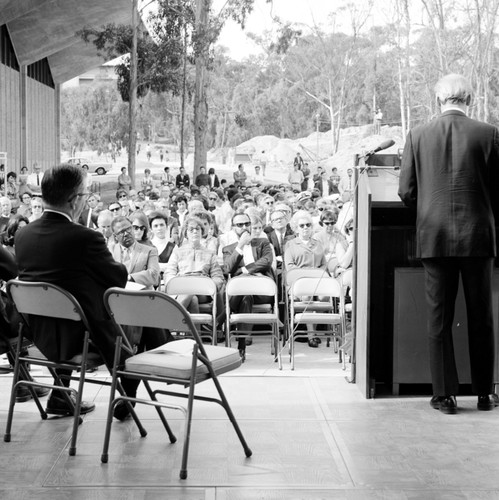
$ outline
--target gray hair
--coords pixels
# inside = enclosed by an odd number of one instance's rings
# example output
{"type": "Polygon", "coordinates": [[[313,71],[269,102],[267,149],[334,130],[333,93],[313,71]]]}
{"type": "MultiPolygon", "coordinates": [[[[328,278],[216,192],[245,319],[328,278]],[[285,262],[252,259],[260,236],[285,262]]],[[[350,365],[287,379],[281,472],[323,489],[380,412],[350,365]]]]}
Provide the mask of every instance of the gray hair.
{"type": "Polygon", "coordinates": [[[464,76],[457,74],[448,74],[440,79],[435,86],[435,93],[441,104],[444,104],[448,102],[458,104],[458,103],[467,104],[468,99],[471,98],[472,90],[471,84],[464,76]]]}

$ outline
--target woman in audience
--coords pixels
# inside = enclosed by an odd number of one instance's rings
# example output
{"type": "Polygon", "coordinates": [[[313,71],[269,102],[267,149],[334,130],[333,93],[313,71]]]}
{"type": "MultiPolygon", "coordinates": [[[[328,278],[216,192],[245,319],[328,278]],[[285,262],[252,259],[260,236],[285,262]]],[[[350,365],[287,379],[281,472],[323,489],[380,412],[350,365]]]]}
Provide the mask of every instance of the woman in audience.
{"type": "MultiPolygon", "coordinates": [[[[296,238],[289,241],[286,245],[284,252],[284,261],[286,271],[298,268],[319,268],[324,269],[327,277],[326,265],[326,261],[322,244],[316,240],[312,239],[313,229],[312,230],[313,223],[311,215],[305,210],[300,210],[293,215],[291,222],[291,227],[296,234],[296,238]]],[[[315,337],[313,333],[308,333],[308,345],[312,348],[317,348],[321,341],[319,337],[315,337]]]]}
{"type": "Polygon", "coordinates": [[[313,221],[311,216],[306,210],[300,210],[293,215],[291,222],[291,228],[296,233],[297,237],[291,240],[286,244],[284,256],[285,267],[286,271],[295,268],[320,268],[325,269],[326,263],[323,246],[319,241],[312,239],[313,229],[313,221]]]}
{"type": "Polygon", "coordinates": [[[40,196],[36,196],[31,199],[31,214],[28,218],[30,222],[32,222],[38,219],[42,216],[43,212],[43,206],[42,199],[40,196]]]}
{"type": "Polygon", "coordinates": [[[16,232],[21,228],[27,225],[29,222],[28,218],[18,214],[12,216],[4,234],[3,239],[3,243],[7,251],[15,257],[15,253],[14,242],[16,232]]]}
{"type": "Polygon", "coordinates": [[[135,211],[128,217],[131,222],[136,242],[150,246],[154,246],[149,238],[149,232],[150,228],[148,219],[144,212],[140,211],[135,211]]]}
{"type": "MultiPolygon", "coordinates": [[[[205,232],[205,227],[202,220],[196,215],[190,215],[185,222],[185,240],[182,246],[174,248],[165,269],[165,283],[174,276],[207,276],[213,279],[216,283],[219,297],[217,299],[217,308],[220,307],[219,312],[222,310],[222,300],[221,300],[224,281],[222,270],[217,262],[216,254],[209,250],[203,247],[201,242],[205,232]]],[[[199,313],[199,303],[207,300],[205,296],[198,296],[184,295],[176,298],[191,313],[199,313]]]]}
{"type": "Polygon", "coordinates": [[[333,275],[338,264],[338,259],[337,255],[338,251],[338,246],[339,244],[342,250],[346,250],[348,245],[345,236],[335,227],[338,217],[339,210],[335,207],[331,209],[322,211],[319,221],[321,228],[319,232],[313,235],[313,238],[321,243],[325,253],[325,257],[327,264],[327,268],[330,274],[333,275]]]}

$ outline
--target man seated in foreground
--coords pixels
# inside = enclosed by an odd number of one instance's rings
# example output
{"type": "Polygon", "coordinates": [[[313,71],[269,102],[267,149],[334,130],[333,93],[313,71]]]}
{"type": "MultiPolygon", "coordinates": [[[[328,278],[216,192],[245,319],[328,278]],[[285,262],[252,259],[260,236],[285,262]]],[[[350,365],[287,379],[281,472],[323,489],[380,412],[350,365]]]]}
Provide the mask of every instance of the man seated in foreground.
{"type": "MultiPolygon", "coordinates": [[[[108,366],[112,366],[116,333],[104,307],[103,294],[110,287],[122,287],[126,285],[128,273],[126,267],[114,260],[101,233],[76,223],[90,194],[85,191],[85,173],[80,167],[61,165],[50,169],[45,174],[41,184],[42,196],[45,207],[42,217],[18,231],[15,238],[16,254],[20,279],[26,281],[43,281],[59,286],[74,295],[85,313],[92,329],[92,339],[108,366]]],[[[78,354],[82,347],[83,328],[75,332],[74,322],[33,316],[30,322],[30,333],[35,344],[49,360],[67,360],[78,354]]],[[[47,413],[64,416],[71,415],[73,411],[61,394],[53,391],[47,403],[47,413]]],[[[122,384],[126,393],[133,396],[137,388],[136,381],[123,379],[122,384]]],[[[87,413],[96,408],[94,404],[82,402],[81,414],[87,413]]],[[[70,380],[62,379],[65,384],[69,385],[70,380]]]]}

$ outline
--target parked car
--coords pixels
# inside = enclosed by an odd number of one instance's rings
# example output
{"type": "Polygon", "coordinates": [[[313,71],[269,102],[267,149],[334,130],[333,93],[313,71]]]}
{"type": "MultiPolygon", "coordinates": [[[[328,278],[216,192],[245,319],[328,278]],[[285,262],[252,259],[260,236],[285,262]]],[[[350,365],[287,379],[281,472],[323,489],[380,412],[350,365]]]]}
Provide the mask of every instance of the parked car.
{"type": "Polygon", "coordinates": [[[95,173],[99,175],[103,175],[107,173],[112,167],[112,163],[100,162],[94,162],[83,157],[71,157],[65,162],[72,165],[84,167],[88,167],[89,173],[95,173]]]}

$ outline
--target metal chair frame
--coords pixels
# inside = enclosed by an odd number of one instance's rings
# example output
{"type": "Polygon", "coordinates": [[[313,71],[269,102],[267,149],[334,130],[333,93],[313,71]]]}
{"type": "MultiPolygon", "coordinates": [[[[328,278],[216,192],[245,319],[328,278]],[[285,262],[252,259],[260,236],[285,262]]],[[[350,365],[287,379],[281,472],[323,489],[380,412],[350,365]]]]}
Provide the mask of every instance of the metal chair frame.
{"type": "Polygon", "coordinates": [[[306,332],[301,333],[296,331],[297,325],[328,325],[339,329],[339,335],[335,335],[340,344],[344,334],[344,299],[341,286],[337,279],[330,277],[314,278],[302,277],[295,280],[291,286],[290,293],[290,311],[288,320],[290,328],[290,355],[291,369],[294,370],[295,338],[307,338],[310,333],[327,339],[331,337],[331,332],[319,330],[315,327],[307,328],[306,332]],[[327,302],[312,300],[316,297],[328,297],[327,302]],[[303,300],[296,301],[295,297],[303,300]]]}
{"type": "Polygon", "coordinates": [[[210,325],[212,330],[212,335],[206,335],[200,332],[201,338],[209,338],[212,344],[216,346],[217,340],[217,288],[215,283],[210,277],[204,276],[177,276],[170,279],[165,286],[165,293],[168,295],[205,295],[211,297],[211,302],[206,304],[200,304],[200,313],[196,314],[190,313],[191,319],[195,325],[210,325]]]}
{"type": "Polygon", "coordinates": [[[60,391],[66,402],[74,411],[72,436],[69,451],[70,456],[75,456],[79,424],[82,422],[80,411],[84,382],[110,386],[110,382],[104,380],[86,379],[85,374],[88,368],[103,364],[101,357],[93,353],[89,356],[90,335],[91,329],[84,312],[76,299],[70,293],[55,285],[43,282],[26,282],[14,279],[7,282],[7,292],[21,316],[23,322],[19,325],[18,336],[11,344],[11,353],[14,358],[14,371],[4,442],[10,442],[17,389],[22,386],[27,387],[30,392],[43,420],[47,420],[47,413],[43,408],[35,392],[33,387],[41,387],[60,391]],[[27,341],[24,334],[25,328],[29,328],[29,319],[31,315],[69,320],[82,323],[85,330],[81,353],[70,360],[51,361],[38,352],[24,355],[26,346],[34,346],[33,342],[27,341]],[[36,365],[46,367],[54,379],[54,384],[47,384],[31,380],[26,368],[26,364],[36,365]],[[59,369],[79,372],[78,376],[68,377],[78,382],[77,389],[63,386],[62,377],[55,371],[59,369]],[[69,394],[75,395],[75,403],[70,399],[69,394]]]}
{"type": "Polygon", "coordinates": [[[248,337],[253,334],[253,330],[236,330],[233,328],[241,324],[264,325],[270,325],[270,328],[266,330],[259,330],[259,334],[266,333],[270,333],[271,347],[271,354],[274,356],[280,370],[282,369],[281,344],[280,328],[282,324],[279,318],[278,300],[277,291],[277,285],[272,278],[265,276],[244,275],[235,277],[229,279],[227,283],[225,292],[226,296],[225,304],[226,308],[226,345],[230,346],[232,338],[239,337],[248,337]],[[252,295],[272,297],[272,303],[268,304],[254,304],[252,313],[236,313],[230,311],[230,298],[234,296],[242,296],[252,295]]]}
{"type": "MultiPolygon", "coordinates": [[[[113,413],[113,409],[118,402],[123,401],[132,409],[131,402],[154,406],[171,442],[175,443],[176,439],[161,409],[168,408],[182,411],[185,415],[184,438],[180,478],[186,479],[193,406],[194,400],[213,402],[223,407],[243,447],[246,457],[250,457],[252,453],[246,442],[219,382],[218,375],[240,367],[241,361],[237,354],[237,361],[221,369],[215,369],[207,352],[207,348],[212,353],[233,354],[235,350],[220,346],[204,346],[202,340],[188,311],[171,297],[162,292],[154,291],[132,291],[115,288],[105,291],[104,300],[105,306],[115,325],[118,334],[116,346],[104,443],[101,461],[107,463],[113,413]],[[121,349],[133,355],[132,348],[122,329],[121,325],[139,326],[157,328],[167,328],[173,331],[184,331],[192,336],[192,352],[182,354],[184,360],[187,355],[191,356],[191,363],[188,376],[160,375],[144,371],[136,371],[119,365],[121,349]],[[115,395],[116,385],[119,376],[124,376],[141,380],[144,384],[150,399],[135,398],[115,395]],[[218,398],[195,395],[195,388],[198,383],[212,379],[218,394],[218,398]],[[149,382],[159,382],[167,384],[179,385],[188,389],[188,394],[172,390],[152,389],[149,382]],[[173,396],[187,399],[187,408],[158,400],[157,395],[173,396]]],[[[143,354],[155,355],[153,350],[143,354]]],[[[135,356],[131,356],[126,362],[131,362],[135,356]]],[[[166,348],[171,344],[165,344],[162,348],[166,348]]],[[[171,361],[176,361],[174,354],[171,361]]],[[[178,342],[174,341],[173,346],[178,342]]]]}

